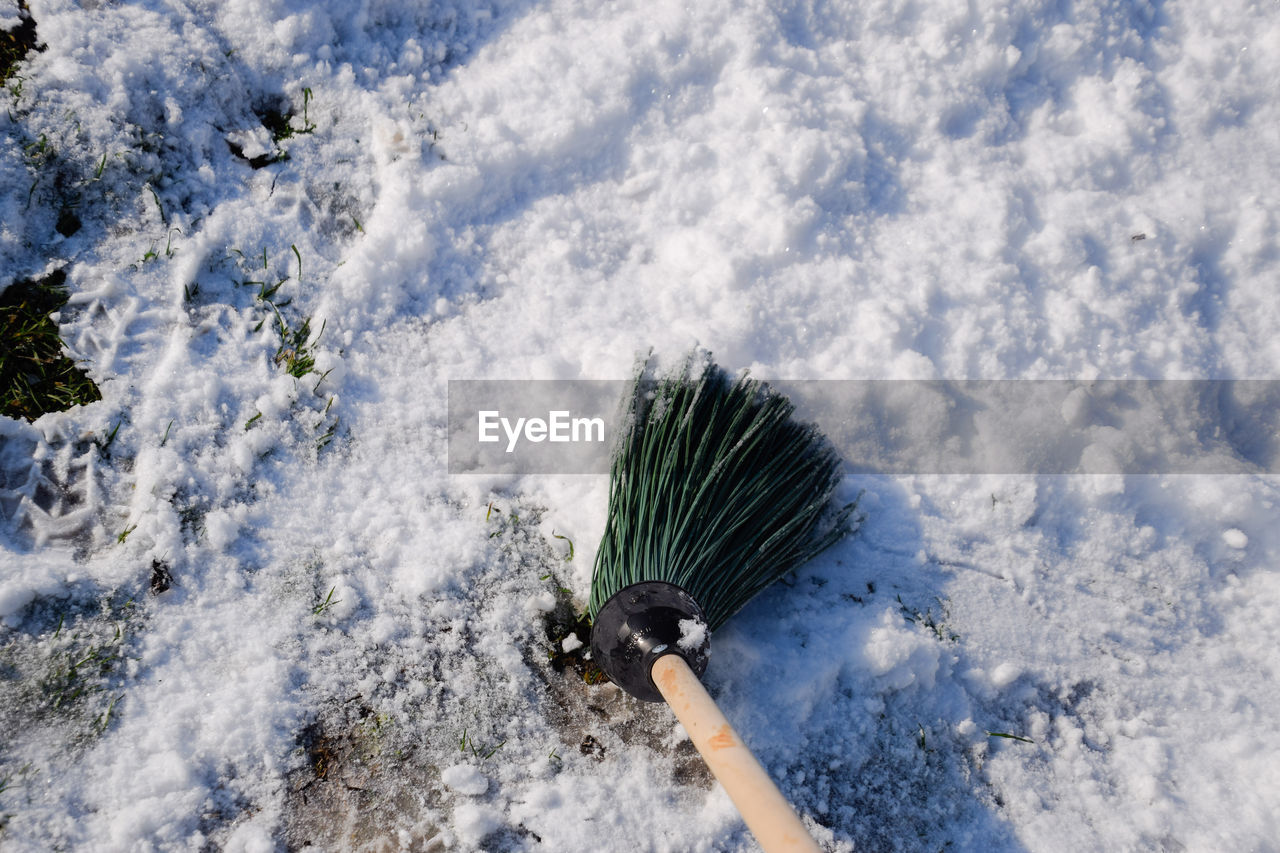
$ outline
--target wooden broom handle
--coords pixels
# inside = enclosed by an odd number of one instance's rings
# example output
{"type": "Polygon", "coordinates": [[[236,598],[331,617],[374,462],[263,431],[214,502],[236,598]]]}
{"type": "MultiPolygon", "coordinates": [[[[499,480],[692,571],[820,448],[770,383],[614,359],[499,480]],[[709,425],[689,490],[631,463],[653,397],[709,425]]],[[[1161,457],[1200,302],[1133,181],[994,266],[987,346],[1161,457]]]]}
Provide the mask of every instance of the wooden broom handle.
{"type": "Polygon", "coordinates": [[[818,853],[819,849],[796,813],[740,738],[682,657],[676,654],[666,654],[656,659],[651,669],[652,680],[681,723],[708,766],[730,797],[758,842],[766,853],[791,853],[795,851],[818,853]]]}

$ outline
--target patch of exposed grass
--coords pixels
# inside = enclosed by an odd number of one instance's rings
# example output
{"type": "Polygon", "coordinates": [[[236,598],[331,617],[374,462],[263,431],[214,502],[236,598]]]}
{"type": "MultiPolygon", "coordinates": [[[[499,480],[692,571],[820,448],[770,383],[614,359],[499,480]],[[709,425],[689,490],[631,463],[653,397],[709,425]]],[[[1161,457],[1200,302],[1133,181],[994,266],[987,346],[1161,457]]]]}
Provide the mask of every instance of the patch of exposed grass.
{"type": "MultiPolygon", "coordinates": [[[[339,437],[341,419],[330,411],[337,397],[323,394],[319,390],[333,368],[322,370],[317,366],[316,350],[325,330],[325,321],[315,330],[309,316],[299,316],[296,310],[285,310],[293,303],[293,293],[301,288],[304,263],[301,252],[295,242],[288,247],[292,256],[284,264],[273,263],[265,246],[257,252],[247,253],[238,248],[230,248],[224,259],[236,268],[230,274],[234,288],[256,291],[253,296],[255,307],[261,309],[261,319],[252,327],[255,335],[270,323],[277,335],[277,345],[271,358],[272,364],[296,380],[308,379],[314,399],[307,402],[296,401],[297,407],[311,409],[303,418],[315,431],[315,448],[318,453],[339,437]],[[293,287],[281,292],[292,281],[293,287]],[[324,401],[323,410],[319,409],[319,401],[324,401]],[[290,270],[296,263],[296,273],[290,270]]],[[[246,430],[254,428],[264,416],[256,411],[243,423],[246,430]]]]}
{"type": "Polygon", "coordinates": [[[341,603],[341,599],[334,600],[333,596],[336,590],[336,586],[332,586],[329,590],[327,596],[318,605],[313,608],[313,615],[320,616],[337,604],[341,603]]]}
{"type": "Polygon", "coordinates": [[[900,594],[896,598],[901,612],[906,620],[930,630],[940,642],[954,643],[959,640],[959,635],[949,627],[949,602],[937,599],[942,613],[936,618],[930,608],[922,613],[917,609],[909,607],[903,601],[900,594]]]}
{"type": "Polygon", "coordinates": [[[324,325],[312,340],[310,322],[310,318],[304,318],[298,328],[291,328],[277,310],[276,314],[280,343],[274,358],[275,363],[283,367],[288,374],[297,378],[301,378],[315,371],[315,359],[313,351],[324,329],[324,325]]]}
{"type": "Polygon", "coordinates": [[[474,757],[483,762],[494,756],[506,743],[505,739],[495,744],[483,743],[478,743],[468,734],[468,730],[464,727],[460,741],[460,752],[469,752],[474,757]]]}
{"type": "Polygon", "coordinates": [[[13,74],[14,69],[26,56],[32,50],[42,51],[43,47],[38,44],[35,21],[31,16],[25,0],[18,0],[20,24],[10,31],[0,31],[0,82],[6,82],[13,74]]]}
{"type": "Polygon", "coordinates": [[[289,108],[281,109],[277,107],[269,107],[263,110],[259,117],[263,125],[271,135],[273,143],[278,143],[298,135],[310,134],[316,129],[316,125],[309,120],[308,110],[310,101],[312,97],[312,91],[308,86],[302,89],[303,100],[302,119],[300,128],[294,126],[295,113],[289,108]]]}
{"type": "MultiPolygon", "coordinates": [[[[38,683],[46,709],[55,711],[73,707],[90,696],[103,690],[102,681],[115,667],[121,658],[122,630],[118,625],[111,637],[100,637],[84,631],[77,631],[65,640],[61,638],[61,626],[51,642],[52,648],[46,663],[47,669],[38,683]]],[[[112,700],[95,720],[103,729],[116,702],[112,700]]]]}
{"type": "Polygon", "coordinates": [[[5,823],[43,795],[48,781],[83,770],[86,754],[121,714],[128,690],[134,645],[145,623],[145,615],[120,593],[110,593],[98,598],[38,598],[24,609],[19,625],[0,624],[0,849],[5,849],[5,823]]]}
{"type": "Polygon", "coordinates": [[[39,279],[17,281],[0,293],[0,415],[33,421],[45,413],[64,410],[101,399],[101,393],[92,380],[63,353],[63,343],[50,314],[66,304],[65,275],[61,270],[39,279]]]}
{"type": "Polygon", "coordinates": [[[278,163],[288,161],[290,157],[288,151],[281,147],[281,143],[297,136],[311,134],[316,130],[317,125],[309,119],[309,105],[312,98],[312,91],[308,86],[302,89],[303,101],[301,123],[296,121],[297,116],[291,105],[281,101],[254,111],[270,136],[272,148],[270,152],[250,157],[241,145],[231,140],[227,143],[232,154],[247,163],[254,169],[259,169],[278,163]]]}
{"type": "Polygon", "coordinates": [[[121,671],[133,630],[141,626],[135,604],[112,597],[87,608],[73,607],[63,613],[41,633],[7,629],[0,633],[0,724],[8,725],[20,718],[26,726],[53,724],[59,719],[71,724],[78,737],[96,737],[110,725],[122,695],[121,671]]]}
{"type": "Polygon", "coordinates": [[[589,657],[591,622],[587,614],[573,609],[571,601],[560,587],[556,606],[547,616],[544,623],[545,638],[548,644],[547,659],[552,669],[559,674],[570,670],[587,685],[605,684],[609,679],[602,669],[589,657]],[[570,643],[567,650],[565,640],[575,636],[580,644],[570,643]]]}

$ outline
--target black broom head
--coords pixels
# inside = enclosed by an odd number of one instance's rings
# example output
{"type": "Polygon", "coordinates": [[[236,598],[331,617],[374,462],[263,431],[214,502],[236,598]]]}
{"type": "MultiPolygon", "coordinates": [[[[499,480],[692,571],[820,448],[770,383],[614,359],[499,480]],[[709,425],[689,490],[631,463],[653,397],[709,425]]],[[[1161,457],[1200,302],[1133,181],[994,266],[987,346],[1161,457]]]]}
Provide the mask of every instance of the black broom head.
{"type": "Polygon", "coordinates": [[[697,365],[692,357],[679,372],[656,380],[643,368],[637,377],[628,406],[628,423],[612,460],[608,520],[594,566],[589,611],[594,621],[608,600],[630,586],[654,581],[677,587],[696,603],[700,620],[713,632],[762,590],[839,539],[847,530],[853,503],[837,510],[830,503],[840,478],[841,459],[817,428],[793,420],[794,405],[784,396],[745,376],[734,381],[708,359],[697,365]]]}

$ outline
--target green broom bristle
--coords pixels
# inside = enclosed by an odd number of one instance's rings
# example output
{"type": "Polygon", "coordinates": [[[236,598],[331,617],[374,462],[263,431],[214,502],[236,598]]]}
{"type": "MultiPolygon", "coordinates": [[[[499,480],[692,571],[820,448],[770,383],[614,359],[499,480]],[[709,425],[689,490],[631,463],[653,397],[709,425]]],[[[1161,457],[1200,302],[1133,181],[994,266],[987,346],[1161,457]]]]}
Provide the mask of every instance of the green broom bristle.
{"type": "Polygon", "coordinates": [[[607,525],[595,562],[589,607],[592,620],[610,596],[632,583],[661,580],[681,587],[701,605],[713,632],[762,590],[842,537],[853,503],[832,515],[827,506],[840,479],[840,457],[815,427],[793,421],[791,401],[756,380],[733,380],[709,361],[695,379],[690,361],[681,372],[654,383],[640,371],[629,404],[629,426],[613,456],[607,525]]]}

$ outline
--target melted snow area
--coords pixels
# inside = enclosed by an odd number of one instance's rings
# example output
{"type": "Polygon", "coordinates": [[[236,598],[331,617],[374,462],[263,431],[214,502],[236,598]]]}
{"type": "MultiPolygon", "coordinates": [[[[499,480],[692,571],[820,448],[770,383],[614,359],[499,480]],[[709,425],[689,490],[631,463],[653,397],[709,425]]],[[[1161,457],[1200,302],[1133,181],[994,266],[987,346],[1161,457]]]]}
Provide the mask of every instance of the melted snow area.
{"type": "MultiPolygon", "coordinates": [[[[1275,378],[1279,375],[1280,9],[1273,1],[810,0],[390,2],[29,0],[39,42],[0,93],[0,287],[62,267],[72,295],[57,319],[69,352],[101,387],[102,401],[35,421],[0,420],[0,845],[6,850],[751,850],[755,844],[665,708],[638,703],[550,664],[585,635],[548,637],[546,624],[584,607],[609,489],[605,476],[448,476],[447,379],[625,379],[650,347],[668,364],[698,345],[760,378],[1275,378]],[[83,224],[68,237],[56,226],[67,209],[83,224]]],[[[1267,475],[1222,476],[851,476],[840,489],[866,516],[860,531],[763,594],[713,637],[707,686],[827,850],[1269,850],[1279,836],[1280,482],[1267,475]]],[[[0,27],[17,26],[18,3],[3,0],[0,27]]]]}

